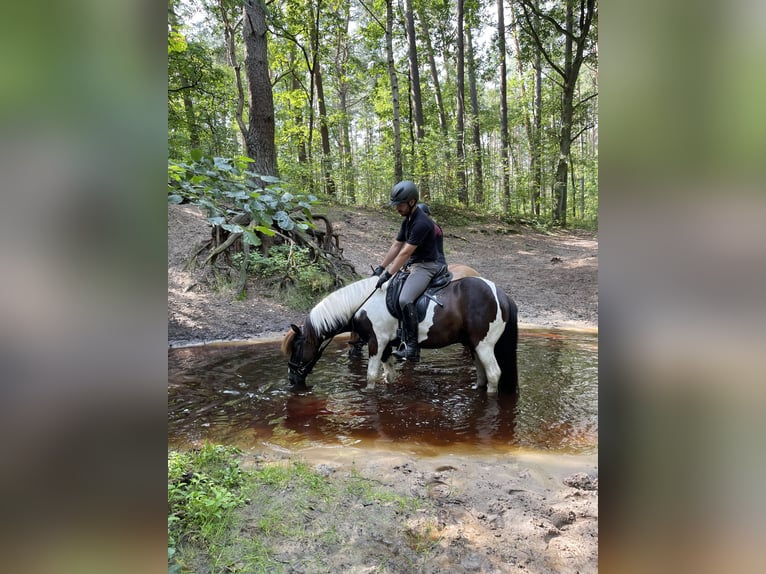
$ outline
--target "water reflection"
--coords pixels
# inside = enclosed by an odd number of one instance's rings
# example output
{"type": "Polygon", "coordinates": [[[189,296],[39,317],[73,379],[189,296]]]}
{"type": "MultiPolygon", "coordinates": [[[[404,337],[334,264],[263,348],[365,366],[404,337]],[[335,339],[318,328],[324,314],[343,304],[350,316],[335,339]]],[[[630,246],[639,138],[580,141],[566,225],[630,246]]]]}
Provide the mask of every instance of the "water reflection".
{"type": "Polygon", "coordinates": [[[366,359],[348,359],[345,343],[331,344],[309,379],[310,388],[295,390],[288,387],[286,361],[275,344],[194,347],[169,350],[169,439],[171,446],[183,446],[206,439],[243,446],[265,441],[281,444],[352,444],[370,442],[398,443],[427,447],[518,447],[575,452],[592,452],[597,445],[597,337],[591,334],[541,331],[521,331],[519,345],[520,396],[488,398],[484,392],[471,389],[476,375],[471,358],[459,346],[423,352],[423,361],[415,367],[404,364],[392,385],[379,385],[373,392],[365,392],[366,359]]]}

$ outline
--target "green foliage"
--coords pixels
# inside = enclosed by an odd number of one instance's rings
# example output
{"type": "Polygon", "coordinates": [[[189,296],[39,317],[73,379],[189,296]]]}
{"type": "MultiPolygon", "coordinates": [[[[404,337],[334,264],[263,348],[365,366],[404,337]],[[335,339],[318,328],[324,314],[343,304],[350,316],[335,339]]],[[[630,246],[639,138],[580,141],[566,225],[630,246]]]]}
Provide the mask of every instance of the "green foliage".
{"type": "MultiPolygon", "coordinates": [[[[379,0],[366,3],[363,10],[353,3],[332,1],[318,4],[301,0],[270,4],[267,16],[269,20],[268,55],[275,109],[275,142],[281,175],[304,192],[323,194],[325,168],[337,186],[331,199],[341,204],[383,205],[393,183],[393,107],[384,41],[385,3],[379,0]],[[323,153],[316,110],[316,90],[311,68],[316,64],[322,69],[331,150],[328,157],[323,153]],[[312,42],[313,25],[318,24],[318,43],[312,42]],[[350,9],[350,26],[344,19],[350,9]]],[[[509,217],[534,217],[532,203],[533,173],[530,156],[539,152],[541,207],[539,222],[544,226],[554,208],[550,197],[560,148],[562,83],[547,59],[541,58],[520,4],[515,4],[515,21],[505,3],[510,150],[510,197],[507,202],[500,181],[503,165],[499,119],[500,104],[497,41],[484,42],[478,28],[480,20],[494,26],[494,11],[473,0],[465,4],[466,26],[473,30],[479,103],[482,150],[470,145],[470,122],[467,126],[465,158],[469,198],[479,182],[472,166],[477,153],[482,155],[484,198],[480,205],[470,205],[477,212],[509,217]],[[540,108],[535,107],[535,65],[541,65],[540,108]],[[536,113],[541,120],[539,134],[527,130],[536,113]]],[[[179,24],[168,32],[168,137],[170,158],[179,162],[197,147],[210,156],[231,157],[243,153],[234,116],[237,99],[235,77],[223,54],[220,8],[217,3],[191,1],[177,4],[179,24]],[[204,20],[191,17],[195,12],[208,15],[204,20]]],[[[416,19],[428,32],[417,29],[421,85],[423,94],[425,140],[415,142],[406,71],[409,67],[399,9],[394,7],[394,65],[399,75],[403,167],[405,177],[427,185],[428,200],[457,205],[456,117],[457,97],[455,59],[454,2],[441,0],[416,3],[416,19]],[[440,92],[447,124],[442,132],[436,100],[436,85],[430,73],[426,32],[436,61],[440,92]]],[[[568,225],[597,225],[598,203],[597,151],[598,75],[596,19],[591,29],[584,65],[577,79],[570,157],[576,176],[568,179],[568,225]]],[[[561,61],[566,37],[552,21],[564,22],[566,3],[559,1],[540,6],[553,20],[539,18],[537,35],[554,61],[561,61]]],[[[230,20],[235,21],[242,5],[226,1],[230,20]]],[[[244,48],[237,40],[238,62],[244,62],[244,48]]]]}
{"type": "MultiPolygon", "coordinates": [[[[248,262],[248,273],[266,280],[281,288],[286,288],[285,292],[280,292],[280,297],[284,298],[289,305],[297,309],[306,310],[312,306],[318,297],[324,295],[333,289],[335,285],[333,276],[323,270],[314,260],[310,250],[300,246],[282,244],[270,247],[266,257],[258,251],[251,251],[248,262]]],[[[235,257],[235,263],[239,264],[241,255],[235,257]]]]}
{"type": "MultiPolygon", "coordinates": [[[[240,491],[244,483],[244,474],[236,457],[240,454],[240,449],[206,443],[200,450],[186,452],[170,451],[168,455],[168,559],[170,563],[174,558],[178,544],[189,541],[212,547],[220,543],[232,520],[232,511],[247,501],[240,491]]],[[[169,564],[169,569],[177,568],[178,564],[169,564]]]]}
{"type": "Polygon", "coordinates": [[[209,222],[231,232],[242,232],[244,241],[256,247],[262,243],[257,233],[272,236],[279,230],[289,232],[296,230],[304,231],[313,226],[311,208],[317,197],[312,195],[294,194],[282,187],[283,182],[278,178],[261,175],[247,169],[252,160],[243,156],[228,158],[206,156],[200,149],[193,149],[189,162],[168,161],[168,202],[177,203],[187,200],[198,205],[206,210],[209,222]],[[230,222],[231,217],[243,213],[249,213],[251,217],[250,224],[245,226],[230,222]],[[263,182],[268,185],[264,188],[259,182],[263,182]]]}

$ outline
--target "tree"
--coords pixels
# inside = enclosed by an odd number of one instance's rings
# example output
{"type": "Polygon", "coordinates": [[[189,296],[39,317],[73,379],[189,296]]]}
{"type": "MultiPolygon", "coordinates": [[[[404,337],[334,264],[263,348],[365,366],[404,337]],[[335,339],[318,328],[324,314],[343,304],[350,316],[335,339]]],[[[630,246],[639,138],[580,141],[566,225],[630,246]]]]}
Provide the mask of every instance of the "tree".
{"type": "Polygon", "coordinates": [[[424,201],[427,201],[429,196],[427,171],[424,169],[426,162],[424,142],[425,134],[421,86],[414,16],[412,0],[406,0],[406,7],[405,11],[408,46],[408,56],[410,75],[411,94],[415,128],[415,159],[421,165],[420,191],[424,201]]]}
{"type": "Polygon", "coordinates": [[[393,112],[394,160],[394,178],[396,182],[403,180],[403,170],[401,144],[399,90],[393,48],[393,24],[394,20],[393,9],[393,0],[386,0],[386,23],[385,27],[386,47],[388,70],[390,80],[393,112]]]}
{"type": "Polygon", "coordinates": [[[275,115],[272,89],[269,74],[265,0],[244,0],[244,20],[243,33],[246,52],[245,65],[249,86],[249,120],[245,140],[248,156],[254,160],[254,170],[257,175],[278,176],[278,171],[275,141],[275,115]]]}
{"type": "Polygon", "coordinates": [[[469,91],[471,107],[471,111],[470,115],[472,132],[472,145],[474,172],[474,203],[481,206],[484,202],[484,191],[481,138],[481,128],[479,118],[479,106],[476,79],[476,68],[472,37],[471,26],[470,24],[465,28],[466,36],[469,84],[469,91]]]}
{"type": "Polygon", "coordinates": [[[333,197],[336,193],[335,182],[331,172],[331,153],[329,133],[328,117],[322,73],[320,47],[320,25],[322,13],[322,0],[318,0],[314,9],[313,2],[310,7],[312,18],[310,33],[312,60],[311,70],[314,76],[319,115],[321,148],[322,148],[322,175],[324,182],[324,192],[333,197]]]}
{"type": "Polygon", "coordinates": [[[458,173],[458,197],[463,205],[468,205],[468,195],[465,165],[465,151],[464,147],[465,131],[464,118],[465,114],[464,95],[464,38],[463,34],[464,18],[464,0],[456,0],[457,20],[457,82],[456,86],[457,98],[457,151],[458,173]]]}
{"type": "Polygon", "coordinates": [[[510,208],[510,150],[508,126],[507,81],[506,42],[504,10],[504,0],[497,0],[497,18],[498,50],[500,63],[499,70],[500,91],[501,145],[502,150],[501,167],[501,190],[504,211],[508,212],[510,208]]]}
{"type": "Polygon", "coordinates": [[[526,23],[526,28],[537,48],[554,72],[560,77],[562,90],[560,112],[559,151],[554,183],[553,221],[558,224],[566,226],[567,188],[567,181],[572,139],[572,129],[575,104],[574,96],[581,67],[586,57],[586,49],[592,42],[589,32],[596,12],[594,0],[565,0],[563,23],[556,5],[546,10],[538,8],[533,0],[519,0],[523,10],[526,23]],[[542,39],[541,29],[543,25],[551,26],[564,40],[563,54],[558,58],[542,39]],[[577,5],[578,16],[575,22],[575,5],[577,5]]]}

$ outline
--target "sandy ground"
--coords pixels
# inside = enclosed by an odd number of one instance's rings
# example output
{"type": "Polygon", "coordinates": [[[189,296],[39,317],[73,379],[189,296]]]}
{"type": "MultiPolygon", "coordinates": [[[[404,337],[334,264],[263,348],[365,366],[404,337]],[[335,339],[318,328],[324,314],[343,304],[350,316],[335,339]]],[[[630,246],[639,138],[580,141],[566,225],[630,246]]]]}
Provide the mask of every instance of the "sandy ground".
{"type": "MultiPolygon", "coordinates": [[[[286,452],[263,446],[259,456],[271,459],[299,457],[339,478],[353,470],[402,492],[432,498],[438,511],[428,529],[436,538],[426,563],[409,568],[397,557],[398,535],[417,528],[417,516],[402,517],[406,524],[388,525],[394,534],[366,540],[369,547],[391,555],[383,569],[367,570],[368,556],[360,550],[357,557],[345,555],[342,567],[347,572],[487,572],[576,573],[598,571],[598,454],[572,455],[517,451],[472,453],[443,451],[427,453],[398,449],[312,448],[286,452]]],[[[449,262],[468,264],[503,288],[518,303],[520,325],[596,330],[598,322],[598,243],[596,234],[585,232],[562,232],[546,234],[500,224],[474,225],[445,230],[445,250],[449,262]]],[[[168,338],[171,346],[217,340],[280,337],[292,322],[301,323],[305,314],[288,309],[277,301],[260,295],[257,284],[250,285],[248,299],[237,302],[227,290],[216,291],[201,280],[201,272],[187,269],[190,253],[210,232],[206,222],[197,209],[183,204],[168,207],[168,338]]],[[[373,210],[335,209],[329,212],[339,234],[344,256],[363,274],[379,262],[390,244],[398,225],[397,219],[373,210]]]]}

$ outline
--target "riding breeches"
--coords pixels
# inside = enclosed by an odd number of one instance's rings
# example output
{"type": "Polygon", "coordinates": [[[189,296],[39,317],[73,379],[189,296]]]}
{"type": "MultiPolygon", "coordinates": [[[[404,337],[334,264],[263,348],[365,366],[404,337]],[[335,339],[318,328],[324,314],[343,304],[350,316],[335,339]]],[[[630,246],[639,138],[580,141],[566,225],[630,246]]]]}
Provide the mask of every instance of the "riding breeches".
{"type": "Polygon", "coordinates": [[[399,304],[401,309],[404,309],[407,304],[414,303],[417,299],[425,290],[433,277],[442,267],[441,263],[435,262],[421,262],[411,264],[409,268],[409,276],[405,282],[399,297],[399,304]]]}

